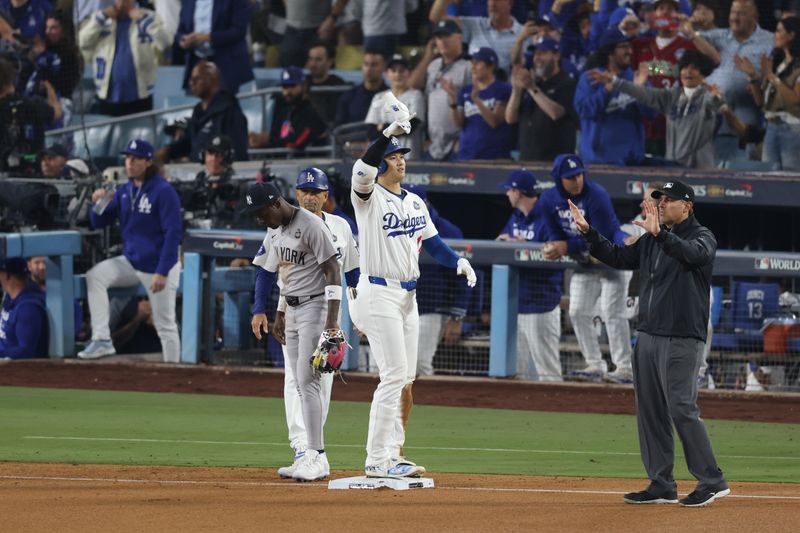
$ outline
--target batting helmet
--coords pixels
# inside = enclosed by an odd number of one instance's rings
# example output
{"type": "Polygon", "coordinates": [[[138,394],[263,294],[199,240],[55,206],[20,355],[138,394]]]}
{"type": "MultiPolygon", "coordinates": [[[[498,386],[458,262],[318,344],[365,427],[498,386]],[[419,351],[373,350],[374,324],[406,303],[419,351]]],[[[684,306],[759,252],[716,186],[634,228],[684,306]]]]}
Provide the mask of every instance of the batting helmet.
{"type": "Polygon", "coordinates": [[[309,167],[300,171],[297,177],[296,184],[296,189],[313,189],[327,191],[330,189],[328,178],[325,172],[318,168],[314,167],[309,167]]]}
{"type": "Polygon", "coordinates": [[[551,175],[554,179],[569,178],[586,172],[582,161],[580,157],[574,154],[561,154],[556,157],[551,171],[551,175]]]}
{"type": "MultiPolygon", "coordinates": [[[[394,153],[399,152],[403,154],[410,153],[411,149],[400,145],[399,141],[396,137],[392,136],[389,144],[385,150],[383,155],[384,159],[394,153]]],[[[378,168],[378,174],[382,174],[387,171],[388,167],[387,163],[383,159],[380,164],[378,168]]]]}

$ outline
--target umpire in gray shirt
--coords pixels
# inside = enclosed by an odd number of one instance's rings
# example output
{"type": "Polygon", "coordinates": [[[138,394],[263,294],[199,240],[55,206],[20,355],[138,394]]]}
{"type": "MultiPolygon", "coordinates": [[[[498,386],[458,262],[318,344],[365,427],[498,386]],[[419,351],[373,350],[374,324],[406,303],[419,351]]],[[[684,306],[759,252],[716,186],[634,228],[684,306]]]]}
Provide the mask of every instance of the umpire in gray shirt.
{"type": "Polygon", "coordinates": [[[693,214],[694,190],[685,183],[673,180],[651,194],[659,201],[657,207],[649,202],[645,207],[645,219],[634,222],[648,232],[629,246],[619,246],[610,242],[589,225],[577,207],[570,202],[570,208],[575,222],[588,241],[591,255],[613,268],[628,270],[641,269],[638,324],[638,338],[633,357],[634,389],[641,456],[651,484],[643,491],[626,494],[623,500],[632,504],[677,503],[677,486],[673,478],[674,456],[673,423],[682,442],[689,471],[699,482],[695,490],[679,502],[684,506],[702,507],[731,492],[716,461],[708,435],[697,405],[698,386],[696,377],[701,363],[706,340],[709,311],[709,291],[717,242],[711,231],[700,224],[693,214]]]}

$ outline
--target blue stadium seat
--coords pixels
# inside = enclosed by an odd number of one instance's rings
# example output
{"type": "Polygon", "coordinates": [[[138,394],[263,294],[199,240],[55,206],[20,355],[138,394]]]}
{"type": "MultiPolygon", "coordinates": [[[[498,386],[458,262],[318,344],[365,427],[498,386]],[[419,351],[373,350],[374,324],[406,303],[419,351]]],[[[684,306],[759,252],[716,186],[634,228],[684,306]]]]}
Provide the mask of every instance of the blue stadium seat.
{"type": "Polygon", "coordinates": [[[715,333],[712,342],[712,347],[720,349],[737,349],[747,351],[763,351],[763,334],[761,330],[764,318],[775,317],[778,311],[779,284],[773,283],[732,282],[730,327],[733,331],[715,333]]]}
{"type": "Polygon", "coordinates": [[[183,95],[187,94],[183,88],[184,66],[162,66],[158,68],[156,80],[153,92],[154,108],[158,109],[166,107],[166,99],[168,96],[183,95]]]}
{"type": "Polygon", "coordinates": [[[125,147],[131,139],[143,139],[157,145],[156,141],[157,137],[154,133],[154,123],[152,118],[139,118],[137,119],[124,121],[114,125],[112,131],[109,146],[109,151],[111,156],[117,156],[125,147]]]}
{"type": "MultiPolygon", "coordinates": [[[[265,131],[265,115],[261,97],[254,97],[252,98],[248,98],[240,99],[239,102],[243,112],[248,122],[248,132],[258,132],[265,131]]],[[[275,104],[270,97],[267,101],[267,107],[275,104]]]]}
{"type": "MultiPolygon", "coordinates": [[[[83,122],[86,126],[85,130],[78,130],[72,134],[73,138],[74,156],[85,159],[101,157],[107,157],[109,153],[109,143],[112,129],[112,125],[96,126],[92,128],[91,123],[112,119],[113,117],[105,115],[83,114],[83,122]]],[[[77,126],[81,125],[81,116],[74,115],[71,126],[77,126]]]]}

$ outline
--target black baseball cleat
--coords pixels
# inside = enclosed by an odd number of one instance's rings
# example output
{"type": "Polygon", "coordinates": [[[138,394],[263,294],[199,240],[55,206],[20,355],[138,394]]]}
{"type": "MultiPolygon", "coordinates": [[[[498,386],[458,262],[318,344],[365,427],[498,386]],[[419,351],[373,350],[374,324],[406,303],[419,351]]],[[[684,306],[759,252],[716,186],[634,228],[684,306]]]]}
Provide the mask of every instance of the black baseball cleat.
{"type": "Polygon", "coordinates": [[[726,489],[716,491],[704,490],[696,490],[692,492],[686,497],[680,500],[680,505],[686,507],[702,507],[707,506],[714,502],[714,501],[727,495],[731,492],[729,488],[724,488],[726,489]]]}
{"type": "Polygon", "coordinates": [[[631,504],[671,504],[678,503],[677,494],[671,494],[664,496],[657,496],[650,493],[646,490],[643,491],[628,493],[624,495],[624,502],[631,504]]]}

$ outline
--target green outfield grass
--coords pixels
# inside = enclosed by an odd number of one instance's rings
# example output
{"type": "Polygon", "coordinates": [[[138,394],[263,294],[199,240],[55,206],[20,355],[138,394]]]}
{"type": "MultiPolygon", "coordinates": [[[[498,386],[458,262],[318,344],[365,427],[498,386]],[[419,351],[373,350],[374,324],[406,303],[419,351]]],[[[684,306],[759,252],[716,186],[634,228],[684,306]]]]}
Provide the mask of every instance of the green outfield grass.
{"type": "MultiPolygon", "coordinates": [[[[0,460],[13,461],[260,467],[280,467],[290,461],[282,400],[226,396],[0,387],[0,460]]],[[[638,454],[635,418],[622,415],[593,415],[421,406],[414,407],[406,454],[433,472],[485,473],[535,475],[644,477],[638,454]]],[[[795,482],[800,478],[800,425],[716,421],[706,421],[721,465],[729,480],[795,482]]],[[[333,469],[360,469],[363,465],[369,404],[337,401],[332,406],[327,426],[327,449],[333,469]]],[[[690,479],[680,454],[675,476],[690,479]]]]}

